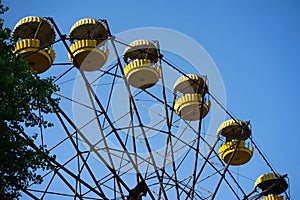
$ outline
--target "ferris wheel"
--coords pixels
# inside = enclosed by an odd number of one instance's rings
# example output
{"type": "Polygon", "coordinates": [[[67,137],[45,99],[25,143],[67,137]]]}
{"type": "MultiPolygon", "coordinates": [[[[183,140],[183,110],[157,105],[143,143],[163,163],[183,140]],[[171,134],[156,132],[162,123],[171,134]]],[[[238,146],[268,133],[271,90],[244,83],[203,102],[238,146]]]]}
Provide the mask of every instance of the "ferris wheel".
{"type": "Polygon", "coordinates": [[[52,161],[53,168],[40,172],[44,180],[42,184],[32,183],[23,191],[23,195],[33,199],[156,199],[250,199],[278,200],[289,199],[287,175],[281,175],[273,169],[253,139],[250,121],[237,119],[227,110],[210,89],[209,76],[188,71],[166,56],[159,41],[146,38],[129,41],[113,36],[107,21],[90,18],[85,18],[74,23],[68,35],[62,33],[53,18],[44,18],[36,16],[28,16],[18,22],[13,31],[13,38],[16,42],[14,52],[24,58],[31,70],[39,74],[48,71],[54,65],[62,65],[57,71],[55,83],[61,87],[61,92],[54,94],[62,99],[54,116],[48,117],[56,122],[54,128],[42,130],[35,145],[46,145],[52,155],[56,154],[56,159],[52,161]],[[242,168],[251,161],[255,153],[269,172],[262,171],[256,180],[251,179],[246,187],[239,177],[249,178],[245,175],[237,174],[234,167],[242,168]],[[206,129],[213,106],[219,106],[227,115],[227,120],[219,124],[218,130],[214,133],[208,133],[206,129]],[[62,45],[70,61],[63,63],[55,63],[55,48],[58,44],[62,45]],[[169,77],[176,78],[171,87],[166,84],[169,77]]]}

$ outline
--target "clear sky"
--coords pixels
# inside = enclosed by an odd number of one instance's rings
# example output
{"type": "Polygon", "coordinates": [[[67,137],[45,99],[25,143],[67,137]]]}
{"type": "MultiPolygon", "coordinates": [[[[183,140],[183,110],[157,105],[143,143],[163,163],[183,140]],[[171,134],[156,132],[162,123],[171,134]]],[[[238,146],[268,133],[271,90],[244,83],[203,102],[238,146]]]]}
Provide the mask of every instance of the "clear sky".
{"type": "MultiPolygon", "coordinates": [[[[251,120],[254,138],[276,170],[283,174],[287,173],[290,179],[292,199],[300,199],[300,194],[298,185],[300,177],[299,168],[300,161],[297,153],[300,137],[298,128],[300,117],[299,103],[300,99],[299,81],[300,63],[300,2],[295,0],[266,0],[240,1],[236,0],[220,1],[161,1],[157,0],[149,1],[98,1],[94,0],[78,1],[63,0],[41,1],[32,0],[22,1],[12,1],[4,0],[3,4],[11,8],[4,16],[5,25],[12,29],[21,18],[32,15],[53,17],[63,33],[68,33],[72,25],[78,20],[85,17],[103,18],[107,19],[114,34],[134,28],[151,27],[160,27],[172,29],[182,33],[192,38],[204,47],[216,64],[224,81],[227,99],[227,108],[239,118],[247,120],[251,120]]],[[[66,56],[57,55],[57,62],[63,62],[66,56]]],[[[248,170],[261,170],[252,165],[253,168],[248,170]]],[[[267,173],[264,168],[261,173],[267,173]]],[[[258,154],[256,159],[260,159],[258,154]]]]}

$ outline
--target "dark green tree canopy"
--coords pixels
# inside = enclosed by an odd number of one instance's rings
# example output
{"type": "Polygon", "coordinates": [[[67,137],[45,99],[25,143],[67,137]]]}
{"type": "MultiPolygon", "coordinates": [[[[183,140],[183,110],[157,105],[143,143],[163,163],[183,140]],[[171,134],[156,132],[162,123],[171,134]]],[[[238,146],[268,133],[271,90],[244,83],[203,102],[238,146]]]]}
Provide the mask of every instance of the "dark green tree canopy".
{"type": "MultiPolygon", "coordinates": [[[[12,51],[14,43],[11,39],[11,31],[4,27],[4,20],[0,18],[0,181],[0,199],[17,199],[20,195],[20,190],[24,189],[29,183],[33,181],[38,183],[42,181],[41,176],[37,174],[37,170],[51,167],[51,160],[52,158],[42,145],[37,150],[31,146],[35,138],[33,133],[26,133],[26,127],[36,127],[41,126],[45,128],[52,125],[43,119],[43,114],[51,113],[55,111],[53,105],[58,103],[58,99],[52,99],[51,95],[59,89],[53,83],[53,78],[41,79],[38,75],[34,74],[28,69],[27,64],[23,59],[13,54],[12,51]]],[[[2,14],[9,9],[5,7],[0,2],[0,13],[2,14]]]]}

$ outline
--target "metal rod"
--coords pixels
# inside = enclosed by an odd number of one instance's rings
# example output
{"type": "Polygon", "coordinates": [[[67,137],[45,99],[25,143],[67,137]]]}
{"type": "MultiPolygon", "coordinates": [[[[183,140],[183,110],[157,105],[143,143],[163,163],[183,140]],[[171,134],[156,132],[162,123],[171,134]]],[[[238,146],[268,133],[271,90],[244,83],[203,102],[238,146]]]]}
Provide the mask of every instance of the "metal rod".
{"type": "MultiPolygon", "coordinates": [[[[71,142],[77,153],[81,159],[85,162],[84,160],[85,160],[81,153],[81,152],[75,142],[73,138],[66,125],[61,117],[57,111],[56,114],[66,133],[70,139],[71,142]]],[[[99,191],[103,194],[102,195],[101,197],[108,200],[108,199],[105,195],[97,180],[92,172],[92,171],[88,165],[86,165],[86,168],[99,191]]]]}
{"type": "MultiPolygon", "coordinates": [[[[219,138],[217,138],[215,142],[211,148],[206,158],[199,171],[195,179],[194,180],[195,184],[197,182],[200,177],[200,176],[209,160],[210,157],[213,152],[215,147],[217,144],[219,140],[219,138]]],[[[191,189],[194,189],[191,187],[190,191],[187,193],[189,194],[191,193],[191,189]]]]}
{"type": "MultiPolygon", "coordinates": [[[[168,131],[164,133],[168,134],[167,135],[166,147],[164,157],[162,171],[162,176],[161,174],[162,179],[164,178],[165,168],[167,158],[168,146],[170,145],[172,147],[173,145],[171,139],[171,127],[173,116],[174,110],[172,110],[171,113],[170,120],[165,119],[168,123],[169,121],[168,126],[168,131]],[[169,144],[170,142],[171,144],[169,144]]],[[[170,149],[170,150],[172,154],[172,169],[176,172],[175,160],[174,159],[173,153],[173,149],[174,148],[170,149]]],[[[174,107],[176,97],[177,96],[173,95],[173,100],[172,107],[174,107]]],[[[167,102],[164,102],[165,108],[168,109],[168,105],[167,102]]],[[[180,193],[176,191],[177,197],[177,199],[180,195],[180,193]]],[[[161,188],[159,191],[159,197],[161,193],[161,188]]],[[[178,186],[178,183],[177,183],[176,184],[175,187],[178,186]]],[[[163,132],[161,129],[160,132],[163,132]]],[[[177,182],[177,177],[176,179],[176,183],[177,182]]],[[[151,128],[150,126],[149,128],[151,128]]],[[[166,112],[167,114],[167,111],[166,112]]],[[[168,182],[169,184],[169,181],[168,182]]]]}
{"type": "MultiPolygon", "coordinates": [[[[152,97],[158,101],[162,103],[163,103],[163,101],[152,94],[146,90],[142,90],[152,97]]],[[[229,174],[237,185],[238,185],[239,189],[243,192],[244,195],[245,193],[240,186],[233,176],[229,170],[228,172],[229,174]]],[[[232,191],[235,195],[235,196],[239,197],[238,196],[232,187],[226,179],[225,180],[226,182],[232,191]]],[[[185,121],[184,121],[188,127],[192,129],[196,134],[198,132],[189,124],[185,121]]],[[[201,138],[206,145],[211,148],[212,147],[201,135],[201,138]]],[[[217,169],[208,161],[208,162],[217,172],[217,169]]],[[[167,107],[172,110],[173,111],[174,111],[173,107],[169,106],[167,107]]],[[[225,166],[222,161],[221,158],[218,157],[218,158],[224,166],[225,166]]],[[[178,137],[177,139],[179,140],[184,143],[185,143],[185,142],[181,140],[178,137]]],[[[217,155],[217,153],[213,148],[213,152],[217,155]]],[[[204,159],[205,159],[205,157],[201,155],[204,159]]],[[[175,137],[174,135],[173,137],[175,137]]],[[[188,145],[187,143],[186,145],[188,145]]]]}
{"type": "MultiPolygon", "coordinates": [[[[242,139],[239,139],[231,156],[230,157],[230,158],[225,167],[217,185],[214,191],[211,199],[213,200],[214,199],[221,184],[223,179],[224,179],[226,173],[232,161],[234,156],[237,151],[237,150],[239,147],[241,140],[242,139]]],[[[242,133],[241,135],[243,135],[242,133]]]]}
{"type": "MultiPolygon", "coordinates": [[[[104,107],[103,107],[95,93],[90,86],[90,85],[87,84],[90,90],[90,91],[95,98],[96,101],[104,115],[112,129],[114,133],[128,157],[132,163],[136,171],[139,175],[142,180],[143,180],[143,178],[139,172],[138,172],[136,167],[134,163],[133,164],[132,159],[130,155],[127,150],[126,146],[125,146],[117,132],[113,124],[105,111],[104,107]]],[[[72,58],[75,66],[78,68],[79,66],[71,51],[66,42],[66,36],[61,34],[61,33],[57,25],[53,19],[54,18],[46,18],[49,19],[51,21],[59,36],[60,36],[65,47],[72,58]]],[[[121,183],[126,189],[129,193],[130,196],[130,189],[124,181],[116,174],[115,170],[108,166],[104,158],[97,152],[95,152],[100,159],[104,162],[110,171],[118,178],[121,183]]],[[[150,195],[153,200],[154,198],[154,197],[150,189],[148,189],[149,195],[150,195]]],[[[69,120],[69,123],[73,124],[75,129],[76,129],[76,126],[71,122],[73,121],[69,120]]],[[[85,82],[88,82],[85,76],[83,76],[85,82]]],[[[108,27],[108,31],[110,34],[110,31],[108,27]]],[[[118,59],[119,61],[119,56],[118,59]]]]}
{"type": "Polygon", "coordinates": [[[55,171],[54,172],[50,180],[47,185],[47,186],[43,192],[43,194],[41,198],[42,199],[43,199],[47,192],[52,182],[53,181],[56,174],[55,171]]]}
{"type": "MultiPolygon", "coordinates": [[[[130,121],[132,128],[132,139],[134,154],[135,163],[137,164],[138,163],[137,156],[137,150],[135,137],[134,122],[133,116],[132,103],[130,98],[128,96],[129,102],[130,117],[130,121]]],[[[138,184],[139,181],[139,177],[140,176],[136,175],[136,180],[138,184]]],[[[137,167],[138,169],[138,164],[137,167]]]]}
{"type": "MultiPolygon", "coordinates": [[[[157,168],[156,163],[151,150],[149,142],[143,128],[143,124],[142,122],[139,114],[137,108],[130,90],[130,87],[125,77],[120,58],[119,58],[118,54],[114,41],[113,37],[110,32],[107,22],[107,21],[104,22],[107,24],[109,36],[111,37],[111,43],[113,47],[114,51],[118,61],[120,69],[124,79],[125,85],[127,89],[130,99],[132,99],[133,108],[138,121],[140,127],[149,153],[150,157],[151,160],[158,180],[160,184],[160,186],[163,190],[163,192],[165,199],[168,199],[166,194],[160,177],[157,168]]],[[[148,190],[149,192],[149,189],[148,190]]]]}
{"type": "Polygon", "coordinates": [[[40,198],[38,198],[34,195],[32,194],[27,190],[23,188],[21,190],[26,194],[32,198],[32,199],[36,200],[40,200],[40,198]]]}
{"type": "MultiPolygon", "coordinates": [[[[106,113],[108,111],[111,100],[112,94],[114,88],[116,77],[115,75],[117,74],[117,69],[119,68],[116,67],[115,71],[114,75],[115,74],[113,77],[113,81],[112,82],[111,87],[108,98],[108,102],[105,111],[106,109],[106,113]]],[[[104,118],[102,126],[104,127],[105,125],[105,120],[104,118]]]]}
{"type": "MultiPolygon", "coordinates": [[[[77,176],[64,166],[62,165],[58,162],[55,160],[49,158],[51,157],[48,157],[50,162],[53,167],[57,167],[63,170],[64,171],[73,178],[76,179],[77,177],[77,176]]],[[[38,151],[39,149],[27,135],[22,129],[18,129],[22,135],[28,142],[29,144],[33,149],[38,151]]],[[[82,184],[93,192],[101,197],[104,196],[96,190],[87,183],[84,180],[80,179],[81,184],[82,184]]]]}
{"type": "MultiPolygon", "coordinates": [[[[174,156],[173,149],[171,134],[171,122],[169,118],[168,107],[166,94],[164,78],[164,74],[162,69],[162,65],[161,58],[162,56],[160,52],[160,46],[158,41],[156,41],[157,49],[158,62],[160,67],[160,71],[162,87],[162,90],[164,105],[166,120],[168,130],[168,134],[166,147],[165,154],[163,169],[162,174],[162,183],[163,181],[163,176],[166,159],[168,148],[167,148],[169,143],[170,147],[172,162],[172,167],[174,176],[174,180],[176,193],[176,197],[178,200],[180,195],[179,192],[177,176],[177,173],[175,169],[176,167],[174,156]]],[[[175,96],[174,95],[173,105],[174,107],[175,97],[175,96]]],[[[173,114],[172,112],[171,116],[173,114]]]]}
{"type": "MultiPolygon", "coordinates": [[[[203,88],[200,88],[201,89],[201,100],[199,117],[200,117],[198,125],[197,139],[196,146],[196,151],[194,165],[194,169],[192,177],[193,177],[191,191],[191,199],[195,198],[194,197],[194,188],[196,184],[196,176],[198,161],[198,154],[200,146],[201,131],[202,125],[202,117],[204,104],[206,91],[205,92],[206,85],[206,81],[207,77],[205,75],[203,88]]],[[[199,88],[197,88],[196,90],[197,91],[199,88]]]]}
{"type": "MultiPolygon", "coordinates": [[[[82,77],[84,77],[86,88],[88,92],[89,97],[91,105],[92,105],[93,111],[96,119],[97,125],[98,125],[101,136],[102,137],[105,148],[106,151],[109,159],[110,164],[114,170],[115,168],[112,158],[110,154],[110,152],[105,135],[103,134],[103,130],[100,122],[99,117],[96,110],[95,104],[90,91],[91,88],[83,71],[80,70],[80,73],[82,77]]],[[[120,193],[121,195],[122,193],[122,198],[124,198],[122,190],[122,188],[117,178],[117,183],[120,193]]],[[[106,112],[105,110],[104,112],[106,112]]]]}
{"type": "MultiPolygon", "coordinates": [[[[56,173],[67,186],[67,188],[68,186],[70,190],[71,189],[75,196],[74,197],[74,198],[77,197],[80,199],[83,199],[82,196],[80,196],[77,192],[65,178],[58,170],[56,167],[54,170],[56,173]]],[[[76,181],[79,180],[77,177],[76,181]]]]}
{"type": "MultiPolygon", "coordinates": [[[[121,178],[121,177],[118,176],[115,170],[116,169],[111,168],[106,161],[93,146],[94,145],[91,145],[89,141],[84,135],[85,134],[81,134],[81,136],[86,143],[88,144],[98,157],[106,166],[117,179],[119,179],[120,182],[128,192],[130,192],[130,188],[127,185],[121,178]]],[[[63,115],[70,124],[76,131],[80,132],[80,130],[78,130],[74,123],[69,119],[67,115],[63,112],[64,113],[63,115]]],[[[62,112],[61,108],[60,110],[59,108],[59,112],[62,112]]],[[[103,107],[102,108],[103,110],[103,107]]]]}

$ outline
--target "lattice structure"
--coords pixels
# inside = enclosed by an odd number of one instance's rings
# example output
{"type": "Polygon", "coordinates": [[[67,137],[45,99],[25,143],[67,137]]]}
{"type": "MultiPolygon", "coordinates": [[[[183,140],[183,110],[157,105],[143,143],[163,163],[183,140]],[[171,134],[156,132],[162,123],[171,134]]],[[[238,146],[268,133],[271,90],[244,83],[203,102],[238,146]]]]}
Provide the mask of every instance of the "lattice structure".
{"type": "Polygon", "coordinates": [[[30,16],[20,20],[14,29],[13,36],[16,42],[14,52],[24,58],[33,72],[39,73],[46,72],[54,63],[55,54],[52,46],[58,43],[63,44],[70,61],[62,67],[62,73],[57,75],[56,84],[68,88],[57,94],[63,101],[57,108],[55,131],[42,130],[38,142],[43,141],[57,158],[52,164],[54,169],[47,171],[40,171],[45,181],[40,185],[32,183],[22,192],[34,199],[193,199],[223,199],[222,191],[228,199],[258,199],[262,197],[266,200],[289,199],[287,192],[288,185],[284,177],[275,172],[253,140],[250,122],[236,119],[226,110],[230,119],[221,124],[218,131],[213,135],[214,143],[206,142],[204,125],[210,113],[212,103],[215,102],[215,106],[221,105],[209,90],[208,77],[204,75],[188,73],[167,61],[163,56],[158,41],[142,39],[125,43],[112,35],[107,21],[90,18],[85,18],[73,24],[68,37],[62,33],[53,19],[30,16]],[[241,185],[235,174],[230,170],[231,166],[243,165],[251,160],[255,149],[273,173],[263,175],[256,180],[253,192],[241,185]],[[179,78],[174,84],[173,90],[166,90],[164,68],[175,70],[179,78]],[[115,44],[123,45],[125,49],[121,58],[115,44]],[[208,152],[201,151],[202,143],[208,147],[208,152]],[[73,85],[80,85],[70,94],[73,85]],[[79,76],[75,77],[72,71],[78,72],[79,76]],[[117,102],[116,108],[112,107],[113,101],[117,102]],[[110,64],[109,57],[115,57],[110,64]],[[60,39],[55,41],[56,33],[60,39]],[[154,116],[149,121],[149,114],[154,116]],[[153,104],[161,106],[156,109],[153,104]],[[121,90],[116,89],[121,84],[121,90]],[[115,52],[111,56],[108,52],[115,52]]]}

